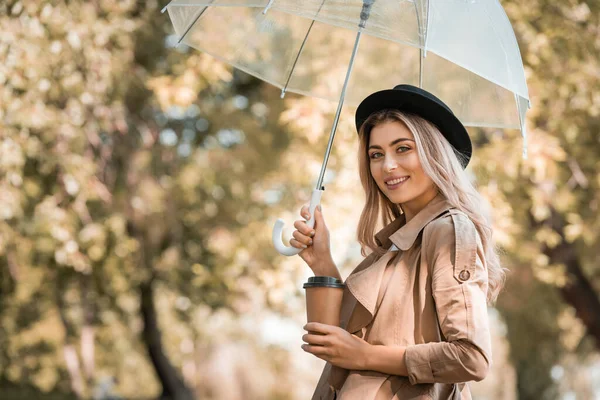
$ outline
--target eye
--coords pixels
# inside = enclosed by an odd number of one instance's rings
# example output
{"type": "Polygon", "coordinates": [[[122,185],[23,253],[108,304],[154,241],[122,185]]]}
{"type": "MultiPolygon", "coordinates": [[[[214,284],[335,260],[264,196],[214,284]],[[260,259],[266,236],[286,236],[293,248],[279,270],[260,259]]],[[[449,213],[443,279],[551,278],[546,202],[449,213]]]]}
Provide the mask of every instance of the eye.
{"type": "Polygon", "coordinates": [[[399,146],[397,150],[400,150],[400,152],[405,152],[411,149],[409,148],[411,147],[405,146],[399,146]]]}
{"type": "Polygon", "coordinates": [[[375,156],[382,154],[378,152],[373,152],[375,153],[370,153],[372,154],[368,157],[371,159],[375,159],[380,158],[375,156]]]}

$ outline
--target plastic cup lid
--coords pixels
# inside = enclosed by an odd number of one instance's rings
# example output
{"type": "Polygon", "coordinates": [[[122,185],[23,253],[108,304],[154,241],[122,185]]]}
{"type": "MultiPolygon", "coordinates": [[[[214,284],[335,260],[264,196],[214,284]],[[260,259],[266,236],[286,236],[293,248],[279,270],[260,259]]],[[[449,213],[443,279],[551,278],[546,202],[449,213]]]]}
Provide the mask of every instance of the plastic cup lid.
{"type": "Polygon", "coordinates": [[[308,278],[308,282],[304,283],[303,288],[318,287],[344,288],[345,287],[344,283],[340,280],[336,278],[327,276],[315,276],[308,278]]]}

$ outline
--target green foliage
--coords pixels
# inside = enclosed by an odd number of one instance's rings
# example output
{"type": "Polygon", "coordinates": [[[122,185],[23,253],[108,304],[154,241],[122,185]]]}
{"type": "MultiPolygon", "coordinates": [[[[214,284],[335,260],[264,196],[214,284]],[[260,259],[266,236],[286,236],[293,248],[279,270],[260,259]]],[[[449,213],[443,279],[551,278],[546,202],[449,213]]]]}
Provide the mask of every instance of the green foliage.
{"type": "MultiPolygon", "coordinates": [[[[600,105],[595,88],[600,43],[593,39],[600,31],[600,2],[514,1],[502,2],[517,34],[527,72],[532,108],[528,113],[529,155],[527,161],[520,158],[520,139],[503,132],[486,133],[490,143],[477,152],[475,167],[480,184],[496,211],[497,238],[505,253],[505,265],[511,269],[506,292],[500,296],[499,307],[507,322],[512,359],[517,369],[519,399],[559,398],[558,381],[551,378],[551,368],[564,364],[569,354],[578,354],[583,370],[587,359],[598,351],[590,352],[590,345],[595,339],[585,337],[586,326],[590,328],[590,321],[600,321],[598,310],[592,312],[564,294],[569,291],[582,299],[587,293],[597,301],[600,288],[598,257],[600,217],[598,211],[600,176],[598,166],[600,143],[598,136],[600,105]],[[577,276],[572,272],[575,265],[581,268],[583,275],[577,276]],[[575,313],[580,317],[587,313],[587,320],[576,320],[575,313]],[[581,289],[588,283],[592,286],[588,293],[581,289]]],[[[562,381],[560,390],[583,390],[562,381]]]]}
{"type": "MultiPolygon", "coordinates": [[[[190,367],[210,358],[223,335],[244,343],[250,340],[231,320],[265,307],[290,315],[297,311],[296,264],[275,255],[270,242],[271,220],[309,197],[298,189],[311,187],[313,166],[320,163],[335,105],[292,95],[282,102],[278,90],[190,48],[172,46],[171,27],[166,15],[158,13],[165,1],[62,1],[44,2],[8,0],[0,6],[0,198],[0,397],[49,393],[47,398],[90,397],[102,381],[118,376],[113,391],[125,397],[159,395],[162,385],[147,355],[148,345],[142,334],[141,288],[151,284],[165,354],[183,375],[188,385],[208,398],[217,392],[190,367]],[[223,326],[223,334],[213,332],[213,326],[223,326]]],[[[600,288],[598,260],[599,205],[600,99],[596,94],[600,29],[600,3],[509,0],[502,2],[515,28],[525,63],[533,108],[529,112],[529,158],[521,161],[521,143],[515,132],[474,131],[477,146],[471,168],[495,211],[497,240],[504,252],[505,265],[513,271],[497,305],[506,322],[512,361],[517,370],[519,399],[557,398],[566,391],[583,390],[592,383],[562,384],[552,377],[552,367],[586,363],[598,350],[586,332],[590,320],[599,320],[598,310],[584,310],[565,292],[585,280],[597,299],[600,288]],[[552,249],[575,255],[566,264],[552,249]],[[571,274],[573,262],[583,271],[581,277],[571,274]]],[[[342,169],[354,162],[355,140],[351,113],[343,113],[329,167],[339,177],[328,192],[348,194],[323,198],[330,229],[355,213],[359,190],[356,177],[342,169]]],[[[261,368],[291,385],[290,353],[274,346],[261,368]]],[[[289,399],[283,384],[257,398],[289,399]]],[[[353,232],[344,232],[331,240],[349,243],[353,232]]],[[[339,264],[346,268],[356,265],[350,256],[339,264]]]]}
{"type": "MultiPolygon", "coordinates": [[[[10,2],[1,6],[0,25],[7,34],[0,40],[0,53],[6,61],[1,68],[0,115],[3,121],[0,140],[0,190],[3,206],[0,222],[0,269],[2,276],[0,296],[0,375],[5,381],[20,385],[33,385],[43,391],[61,390],[87,397],[105,376],[119,376],[116,390],[123,396],[155,396],[158,389],[141,337],[139,285],[153,284],[158,300],[171,299],[165,312],[175,327],[163,336],[168,353],[176,352],[182,336],[202,340],[204,327],[197,317],[198,312],[246,308],[247,294],[268,289],[257,273],[272,269],[274,253],[266,252],[250,257],[250,249],[269,246],[269,236],[254,233],[270,210],[286,205],[270,206],[259,194],[264,191],[260,177],[273,172],[290,140],[275,118],[285,106],[273,89],[267,90],[255,80],[233,77],[228,69],[207,56],[167,46],[171,26],[157,2],[10,2]],[[64,346],[75,346],[75,364],[70,366],[64,346]],[[92,343],[83,343],[86,329],[92,333],[92,343]]],[[[175,355],[176,364],[185,362],[175,355]]]]}

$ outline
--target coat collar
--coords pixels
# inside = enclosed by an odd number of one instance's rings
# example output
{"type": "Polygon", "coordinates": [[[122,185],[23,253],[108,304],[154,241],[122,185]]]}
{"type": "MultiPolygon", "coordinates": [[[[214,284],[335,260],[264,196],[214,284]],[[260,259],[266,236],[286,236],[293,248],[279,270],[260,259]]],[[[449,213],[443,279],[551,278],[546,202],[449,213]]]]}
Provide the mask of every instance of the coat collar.
{"type": "MultiPolygon", "coordinates": [[[[346,328],[349,332],[353,333],[361,329],[371,321],[376,311],[376,303],[384,272],[388,263],[397,253],[393,251],[387,251],[384,255],[365,268],[359,268],[349,275],[346,281],[346,285],[353,297],[357,300],[346,328]]],[[[411,248],[419,234],[427,224],[452,207],[443,196],[438,195],[406,224],[403,214],[393,221],[375,235],[377,243],[384,248],[388,249],[393,242],[402,252],[411,248]]]]}
{"type": "Polygon", "coordinates": [[[375,240],[378,245],[387,249],[394,243],[400,250],[405,251],[411,248],[419,234],[427,224],[438,216],[452,207],[442,195],[438,194],[435,198],[428,203],[424,208],[407,223],[405,221],[405,216],[401,215],[381,230],[375,236],[375,240]]]}

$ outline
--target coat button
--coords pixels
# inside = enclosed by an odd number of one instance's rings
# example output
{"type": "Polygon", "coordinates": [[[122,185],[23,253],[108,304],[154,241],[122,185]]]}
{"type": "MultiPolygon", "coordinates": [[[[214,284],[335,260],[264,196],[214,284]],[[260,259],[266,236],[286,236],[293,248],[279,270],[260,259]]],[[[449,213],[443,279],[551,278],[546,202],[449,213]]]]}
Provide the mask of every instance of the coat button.
{"type": "Polygon", "coordinates": [[[459,275],[459,279],[462,281],[466,281],[470,278],[470,274],[469,271],[465,270],[462,270],[459,275]]]}

